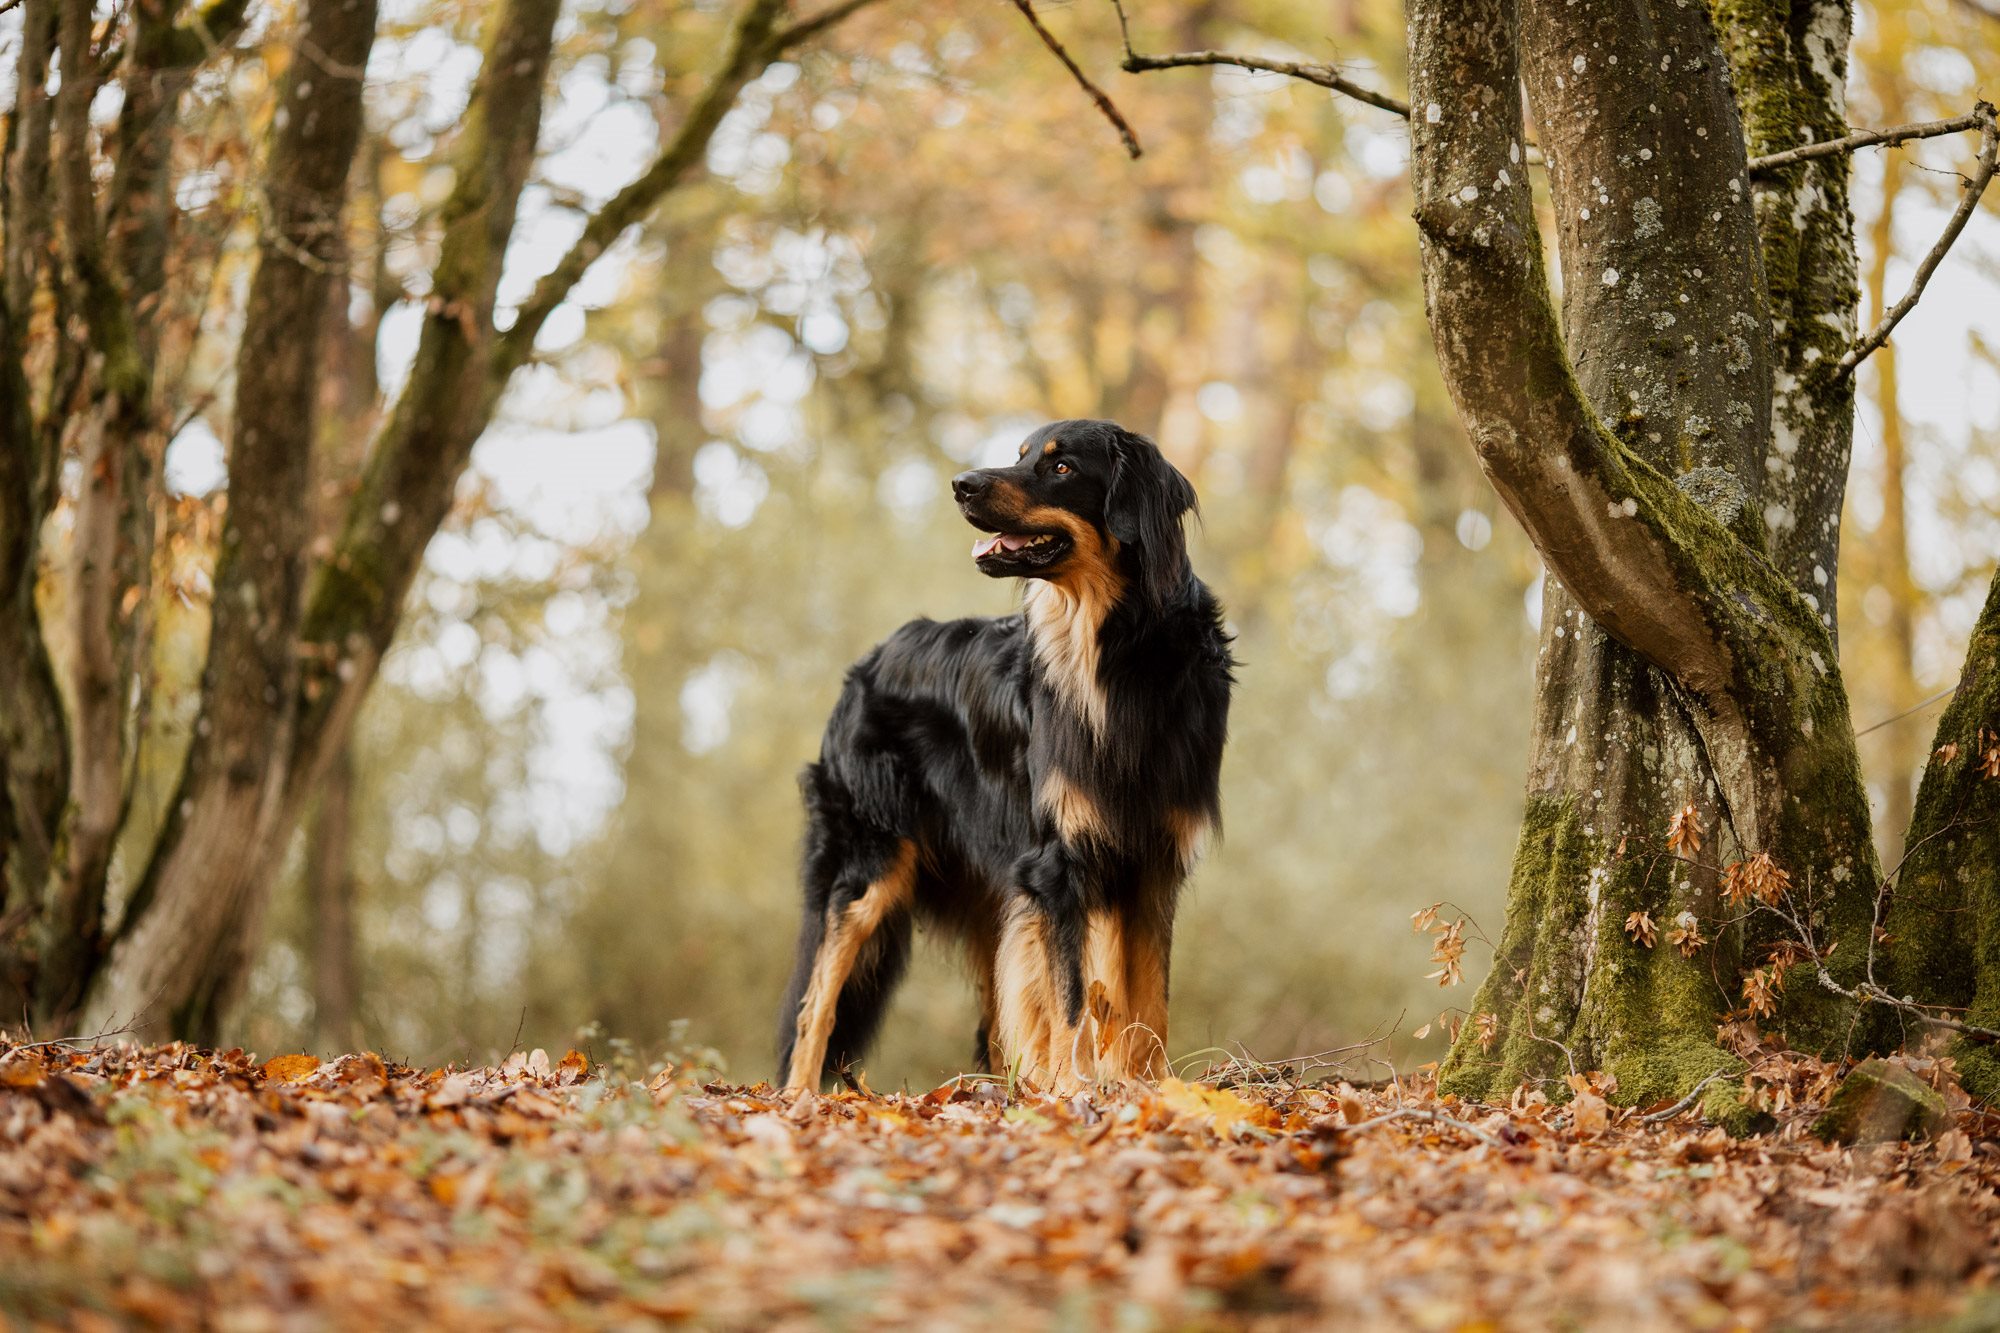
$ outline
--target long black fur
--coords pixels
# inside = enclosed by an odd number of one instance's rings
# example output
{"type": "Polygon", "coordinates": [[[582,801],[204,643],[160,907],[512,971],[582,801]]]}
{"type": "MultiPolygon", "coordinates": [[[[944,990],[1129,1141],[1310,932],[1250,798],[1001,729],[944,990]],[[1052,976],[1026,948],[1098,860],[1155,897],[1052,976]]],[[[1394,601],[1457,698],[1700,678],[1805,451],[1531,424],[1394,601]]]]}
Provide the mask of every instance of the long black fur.
{"type": "MultiPolygon", "coordinates": [[[[1175,898],[1185,872],[1168,821],[1180,811],[1219,827],[1218,774],[1226,733],[1233,664],[1218,602],[1190,568],[1181,524],[1196,502],[1192,487],[1149,440],[1106,421],[1060,421],[1030,434],[1015,465],[963,474],[953,484],[967,518],[986,531],[1011,529],[991,512],[997,494],[1071,514],[1115,542],[1123,589],[1101,624],[1097,673],[1106,724],[1096,733],[1050,679],[1036,652],[1026,615],[908,622],[851,668],[827,726],[820,756],[800,778],[808,816],[802,872],[804,908],[796,965],[779,1014],[780,1079],[790,1065],[797,1018],[830,913],[843,910],[889,867],[902,838],[918,845],[917,880],[911,908],[887,920],[867,946],[840,997],[826,1068],[842,1068],[865,1053],[908,959],[913,915],[976,948],[991,948],[1005,913],[1024,898],[1042,915],[1068,1020],[1074,1024],[1084,1001],[1080,968],[1087,915],[1095,906],[1137,911],[1170,935],[1175,898]],[[1115,831],[1113,845],[1069,846],[1034,800],[1037,781],[1053,767],[1092,799],[1115,831]]],[[[979,567],[996,577],[1061,577],[1067,556],[1043,570],[989,557],[979,567]]],[[[984,1067],[987,1033],[980,1032],[975,1057],[984,1067]]]]}

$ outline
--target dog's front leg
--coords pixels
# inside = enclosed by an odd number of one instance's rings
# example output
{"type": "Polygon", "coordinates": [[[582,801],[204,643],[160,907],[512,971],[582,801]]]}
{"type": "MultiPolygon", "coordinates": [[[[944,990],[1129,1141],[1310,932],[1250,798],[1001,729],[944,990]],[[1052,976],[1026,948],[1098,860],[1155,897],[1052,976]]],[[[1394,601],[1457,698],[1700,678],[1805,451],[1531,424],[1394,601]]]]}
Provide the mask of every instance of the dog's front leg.
{"type": "Polygon", "coordinates": [[[1003,930],[995,968],[1000,1052],[1006,1065],[1041,1086],[1063,1093],[1076,1091],[1088,1080],[1094,1067],[1092,1046],[1084,1032],[1085,998],[1083,963],[1087,927],[1082,869],[1061,845],[1052,843],[1022,857],[1015,868],[1016,897],[1003,930]]]}

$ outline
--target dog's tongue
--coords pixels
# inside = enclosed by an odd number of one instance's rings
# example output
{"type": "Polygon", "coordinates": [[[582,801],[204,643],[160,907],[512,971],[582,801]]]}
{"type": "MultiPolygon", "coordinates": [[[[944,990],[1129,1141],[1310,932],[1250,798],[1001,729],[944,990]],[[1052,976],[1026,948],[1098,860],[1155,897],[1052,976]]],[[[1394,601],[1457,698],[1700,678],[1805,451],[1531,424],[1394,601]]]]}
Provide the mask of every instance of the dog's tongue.
{"type": "Polygon", "coordinates": [[[998,551],[1011,551],[1019,549],[1028,543],[1029,537],[1009,534],[993,534],[977,540],[972,549],[972,557],[976,560],[998,551]]]}

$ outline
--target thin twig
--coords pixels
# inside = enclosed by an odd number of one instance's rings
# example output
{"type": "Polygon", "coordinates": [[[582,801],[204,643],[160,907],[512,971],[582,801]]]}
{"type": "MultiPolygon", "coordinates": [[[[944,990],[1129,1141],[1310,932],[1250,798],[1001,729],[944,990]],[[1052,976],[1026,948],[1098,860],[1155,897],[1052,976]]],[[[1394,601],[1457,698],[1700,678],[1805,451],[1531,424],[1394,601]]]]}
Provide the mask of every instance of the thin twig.
{"type": "Polygon", "coordinates": [[[2000,161],[2000,123],[1991,104],[1981,102],[1975,110],[1982,127],[1981,147],[1973,176],[1965,182],[1959,202],[1939,239],[1919,264],[1907,294],[1881,319],[1876,328],[1850,348],[1837,365],[1835,382],[1851,374],[1860,361],[1884,344],[1900,321],[1914,308],[1929,280],[1973,214],[2000,161]]]}
{"type": "MultiPolygon", "coordinates": [[[[1121,0],[1112,0],[1119,17],[1125,55],[1121,68],[1132,73],[1196,66],[1228,66],[1287,76],[1333,90],[1353,99],[1409,119],[1409,102],[1351,81],[1330,64],[1276,59],[1239,53],[1208,50],[1159,55],[1142,55],[1132,48],[1128,19],[1121,0]]],[[[1979,128],[1990,120],[1990,110],[1984,117],[1978,109],[1966,116],[1876,130],[1862,130],[1838,139],[1816,142],[1749,159],[1748,168],[1751,175],[1766,174],[1796,163],[1846,154],[1869,146],[1887,146],[1979,128]]],[[[1539,165],[1544,159],[1537,145],[1525,145],[1527,162],[1539,165]]]]}
{"type": "Polygon", "coordinates": [[[90,1037],[75,1037],[51,1039],[12,1044],[4,1052],[0,1052],[0,1061],[4,1061],[24,1051],[53,1047],[95,1047],[107,1038],[129,1033],[136,1024],[136,1020],[115,1028],[107,1028],[90,1037]]]}
{"type": "Polygon", "coordinates": [[[1750,159],[1748,166],[1752,175],[1768,173],[1796,163],[1845,154],[1870,146],[1891,146],[1908,141],[1979,129],[1984,122],[1978,110],[1966,115],[1949,119],[1909,124],[1887,129],[1858,131],[1838,139],[1817,142],[1750,159]]]}
{"type": "Polygon", "coordinates": [[[1464,1121],[1427,1109],[1406,1107],[1390,1111],[1359,1122],[1338,1126],[1341,1133],[1356,1133],[1392,1122],[1404,1120],[1418,1120],[1459,1131],[1492,1148],[1504,1149],[1505,1145],[1498,1139],[1464,1121]]]}
{"type": "MultiPolygon", "coordinates": [[[[1920,1022],[1954,1032],[1977,1044],[1986,1045],[2000,1045],[2000,1030],[1969,1024],[1942,1016],[1912,1001],[1907,1001],[1895,996],[1875,983],[1866,983],[1849,993],[1833,982],[1832,988],[1860,1001],[1881,1003],[1909,1015],[1920,1022]]],[[[1832,979],[1820,968],[1822,984],[1828,984],[1832,979]]]]}
{"type": "MultiPolygon", "coordinates": [[[[1980,1045],[2000,1045],[2000,1030],[1980,1026],[1945,1017],[1934,1011],[1943,1006],[1929,1006],[1897,996],[1869,979],[1854,987],[1842,985],[1825,966],[1825,952],[1820,949],[1806,920],[1809,913],[1802,913],[1791,901],[1791,894],[1785,894],[1785,907],[1766,903],[1765,908],[1790,925],[1813,965],[1817,981],[1823,989],[1859,1005],[1881,1004],[1924,1024],[1954,1032],[1980,1045]]],[[[1869,968],[1872,973],[1872,930],[1869,968]]]]}
{"type": "MultiPolygon", "coordinates": [[[[1410,116],[1409,102],[1351,81],[1330,64],[1285,60],[1210,50],[1156,56],[1137,53],[1132,46],[1128,19],[1121,0],[1112,0],[1119,17],[1124,56],[1121,67],[1127,72],[1134,73],[1196,66],[1228,66],[1287,76],[1335,91],[1408,120],[1410,116]]],[[[1525,161],[1534,166],[1545,161],[1537,144],[1524,144],[1525,161]]]]}
{"type": "Polygon", "coordinates": [[[1646,1124],[1657,1124],[1670,1120],[1690,1109],[1697,1101],[1708,1085],[1723,1075],[1726,1070],[1718,1069],[1700,1080],[1680,1101],[1660,1111],[1640,1116],[1639,1123],[1646,1124]]]}
{"type": "Polygon", "coordinates": [[[1132,73],[1195,66],[1229,66],[1284,75],[1336,91],[1356,100],[1408,119],[1411,109],[1406,101],[1353,82],[1329,64],[1283,60],[1209,50],[1158,56],[1142,55],[1133,50],[1122,0],[1114,0],[1119,16],[1125,51],[1122,69],[1132,73]]]}
{"type": "Polygon", "coordinates": [[[771,43],[775,49],[784,50],[803,42],[834,26],[865,6],[876,2],[876,0],[844,0],[820,13],[803,18],[788,27],[778,30],[772,34],[771,43]]]}
{"type": "Polygon", "coordinates": [[[1045,45],[1065,66],[1073,78],[1117,130],[1131,158],[1136,159],[1142,155],[1142,148],[1133,130],[1106,94],[1089,79],[1054,35],[1044,25],[1034,11],[1031,0],[1011,0],[1045,45]]]}
{"type": "Polygon", "coordinates": [[[1857,739],[1910,716],[1933,704],[1950,696],[1964,683],[1962,678],[1937,693],[1913,705],[1905,710],[1862,729],[1854,733],[1857,739]]]}

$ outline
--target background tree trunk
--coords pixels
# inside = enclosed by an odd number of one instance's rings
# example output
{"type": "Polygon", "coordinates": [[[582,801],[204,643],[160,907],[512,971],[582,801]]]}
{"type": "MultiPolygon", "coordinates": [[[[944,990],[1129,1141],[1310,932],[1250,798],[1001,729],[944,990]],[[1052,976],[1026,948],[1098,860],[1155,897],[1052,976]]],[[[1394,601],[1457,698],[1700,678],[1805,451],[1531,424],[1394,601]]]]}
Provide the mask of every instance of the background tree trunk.
{"type": "Polygon", "coordinates": [[[343,271],[346,184],[363,125],[362,75],[376,32],[374,0],[315,0],[307,9],[280,94],[281,113],[267,173],[270,217],[252,283],[239,359],[229,507],[222,530],[203,702],[181,789],[152,865],[126,910],[133,927],[115,943],[90,1006],[100,1027],[130,1022],[151,1033],[180,1032],[211,1042],[246,968],[266,889],[296,816],[286,797],[297,744],[298,659],[295,650],[311,530],[309,493],[325,310],[332,276],[343,271]]]}
{"type": "MultiPolygon", "coordinates": [[[[55,31],[66,73],[51,117],[58,204],[54,219],[73,293],[101,369],[95,411],[79,418],[86,462],[71,610],[77,627],[67,804],[48,842],[51,886],[31,908],[38,948],[20,951],[0,975],[24,975],[45,1023],[64,1023],[80,1007],[84,1025],[213,1041],[246,972],[275,876],[301,814],[346,743],[358,708],[394,635],[427,546],[450,510],[457,485],[514,371],[530,361],[541,325],[617,238],[701,167],[709,141],[746,83],[774,61],[870,2],[842,0],[785,27],[785,0],[750,0],[734,21],[721,59],[647,169],[584,220],[582,234],[519,307],[507,332],[496,329],[497,289],[536,152],[562,0],[505,0],[485,22],[485,58],[451,151],[454,169],[413,364],[326,541],[310,486],[316,445],[336,471],[349,461],[317,439],[316,413],[323,402],[358,423],[355,393],[374,384],[344,330],[330,357],[321,355],[326,328],[344,323],[334,285],[346,279],[342,221],[377,10],[369,0],[310,0],[281,86],[262,191],[267,210],[239,348],[229,490],[196,734],[165,822],[114,928],[103,919],[109,855],[125,817],[133,664],[145,651],[146,544],[160,500],[145,431],[152,347],[120,292],[158,285],[133,244],[171,232],[171,193],[153,131],[170,128],[173,95],[213,32],[241,20],[237,0],[216,0],[167,32],[177,1],[149,9],[127,62],[163,75],[125,106],[109,216],[133,219],[107,250],[91,197],[89,4],[65,0],[55,31]]],[[[34,838],[10,835],[21,808],[49,779],[42,741],[61,734],[2,700],[9,735],[24,736],[0,822],[10,877],[42,855],[34,838]]],[[[31,580],[42,467],[17,467],[7,485],[0,575],[31,580]]],[[[35,223],[32,155],[16,151],[9,168],[8,213],[35,223]]],[[[33,284],[34,254],[8,252],[8,280],[33,284]]],[[[33,619],[15,608],[7,634],[35,639],[33,619]]],[[[377,280],[374,320],[398,293],[377,280]]],[[[42,82],[22,82],[23,110],[42,82]]]]}
{"type": "Polygon", "coordinates": [[[330,763],[320,789],[307,843],[304,877],[311,936],[311,972],[314,1044],[319,1050],[341,1052],[358,1049],[361,1039],[358,1008],[360,991],[356,923],[356,883],[352,864],[354,765],[350,747],[343,747],[330,763]]]}

